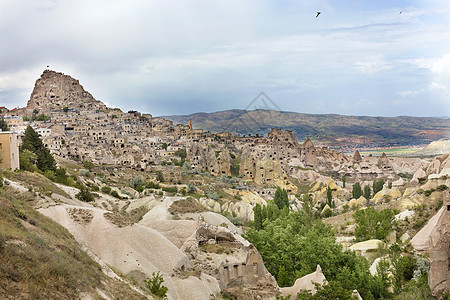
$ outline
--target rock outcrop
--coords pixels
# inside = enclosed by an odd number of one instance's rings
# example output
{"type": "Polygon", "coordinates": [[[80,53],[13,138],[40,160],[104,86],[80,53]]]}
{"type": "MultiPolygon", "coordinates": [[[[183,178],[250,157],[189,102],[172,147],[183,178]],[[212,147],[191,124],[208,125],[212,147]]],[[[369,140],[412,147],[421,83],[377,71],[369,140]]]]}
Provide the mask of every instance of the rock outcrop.
{"type": "Polygon", "coordinates": [[[82,85],[80,85],[79,81],[67,75],[46,69],[36,83],[29,100],[27,106],[38,109],[62,109],[66,107],[70,109],[86,109],[95,110],[106,109],[106,105],[94,98],[89,92],[85,91],[82,85]]]}
{"type": "Polygon", "coordinates": [[[433,295],[438,299],[442,299],[443,293],[450,291],[450,272],[449,268],[450,246],[450,224],[449,220],[450,208],[450,192],[446,192],[444,198],[444,206],[441,208],[442,212],[436,224],[432,230],[429,237],[430,270],[428,276],[428,282],[433,295]]]}
{"type": "Polygon", "coordinates": [[[358,150],[356,150],[353,156],[353,162],[356,163],[360,163],[362,160],[361,156],[358,150]]]}
{"type": "Polygon", "coordinates": [[[283,296],[286,297],[291,296],[294,300],[300,291],[304,291],[309,290],[314,294],[316,291],[315,283],[322,285],[326,282],[326,278],[322,272],[320,265],[317,265],[316,271],[310,274],[304,276],[296,280],[292,287],[286,287],[280,289],[283,296]]]}

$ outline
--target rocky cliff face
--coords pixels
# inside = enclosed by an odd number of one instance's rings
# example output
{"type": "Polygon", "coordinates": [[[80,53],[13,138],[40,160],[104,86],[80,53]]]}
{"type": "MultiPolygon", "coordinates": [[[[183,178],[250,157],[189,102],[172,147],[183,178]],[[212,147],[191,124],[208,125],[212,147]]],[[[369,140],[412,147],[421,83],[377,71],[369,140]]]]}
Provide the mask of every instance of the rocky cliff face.
{"type": "Polygon", "coordinates": [[[434,296],[439,299],[443,299],[443,293],[450,291],[450,272],[449,267],[450,245],[450,225],[449,221],[450,207],[450,192],[447,192],[444,196],[444,204],[442,208],[444,210],[439,219],[436,225],[433,229],[430,235],[429,242],[430,268],[428,282],[433,295],[434,296]]]}
{"type": "Polygon", "coordinates": [[[230,166],[231,168],[231,162],[229,150],[225,148],[216,155],[216,151],[214,149],[204,150],[199,143],[194,143],[188,148],[187,155],[187,160],[190,162],[191,166],[200,170],[207,170],[211,175],[218,176],[224,175],[229,176],[231,175],[230,166]]]}
{"type": "Polygon", "coordinates": [[[76,109],[91,110],[102,109],[106,109],[106,106],[100,101],[95,100],[93,96],[89,92],[85,91],[82,85],[80,85],[79,81],[67,75],[46,69],[41,76],[36,82],[33,91],[27,104],[27,106],[39,109],[61,109],[65,107],[76,109]]]}

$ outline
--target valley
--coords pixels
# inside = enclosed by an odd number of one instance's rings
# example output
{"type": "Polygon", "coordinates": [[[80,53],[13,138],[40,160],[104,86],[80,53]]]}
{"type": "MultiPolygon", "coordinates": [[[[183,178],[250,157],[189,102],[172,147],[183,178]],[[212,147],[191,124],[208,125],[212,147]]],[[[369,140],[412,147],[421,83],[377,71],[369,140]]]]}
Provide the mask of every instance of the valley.
{"type": "Polygon", "coordinates": [[[2,213],[0,232],[0,298],[13,299],[18,288],[23,298],[44,299],[206,299],[334,299],[389,299],[411,299],[420,294],[425,299],[445,299],[448,295],[448,259],[449,254],[450,156],[448,140],[449,120],[411,117],[381,118],[328,115],[322,116],[270,111],[232,111],[177,117],[154,117],[150,114],[108,107],[84,89],[78,80],[59,72],[46,69],[37,81],[26,107],[2,110],[2,123],[8,130],[1,133],[10,139],[10,148],[2,147],[0,202],[2,213]],[[50,262],[39,261],[38,256],[47,257],[50,262]],[[412,150],[409,145],[428,145],[412,150]],[[13,164],[18,155],[21,164],[13,164]],[[253,120],[270,120],[262,124],[253,120]]]}

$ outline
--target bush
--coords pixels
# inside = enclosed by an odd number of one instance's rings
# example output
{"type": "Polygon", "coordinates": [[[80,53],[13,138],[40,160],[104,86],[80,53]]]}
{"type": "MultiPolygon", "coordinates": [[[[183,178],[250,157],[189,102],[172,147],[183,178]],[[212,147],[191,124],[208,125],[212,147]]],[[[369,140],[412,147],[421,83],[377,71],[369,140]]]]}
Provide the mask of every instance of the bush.
{"type": "Polygon", "coordinates": [[[87,169],[81,169],[78,171],[79,175],[86,177],[89,177],[90,175],[90,171],[87,169]]]}
{"type": "Polygon", "coordinates": [[[219,200],[219,196],[218,196],[217,192],[213,191],[215,192],[206,191],[205,193],[206,197],[207,197],[214,200],[218,201],[219,200]]]}
{"type": "Polygon", "coordinates": [[[136,189],[140,184],[142,187],[143,181],[141,176],[140,176],[138,176],[136,177],[131,180],[129,185],[134,189],[136,189]]]}
{"type": "Polygon", "coordinates": [[[436,189],[438,191],[444,191],[448,189],[448,186],[444,184],[437,186],[436,189]]]}
{"type": "Polygon", "coordinates": [[[162,190],[166,192],[172,193],[176,193],[178,191],[177,188],[178,187],[163,187],[162,190]]]}
{"type": "Polygon", "coordinates": [[[80,191],[80,192],[75,195],[76,198],[82,201],[86,202],[90,202],[94,201],[94,197],[93,196],[85,186],[81,186],[80,191]]]}
{"type": "Polygon", "coordinates": [[[85,160],[82,164],[84,168],[90,170],[88,171],[92,171],[93,167],[94,169],[94,165],[91,161],[85,160]]]}
{"type": "Polygon", "coordinates": [[[112,187],[107,186],[103,186],[101,189],[102,192],[107,194],[111,194],[112,189],[110,188],[112,187]]]}
{"type": "Polygon", "coordinates": [[[323,213],[323,217],[326,218],[331,217],[333,213],[332,212],[330,208],[327,208],[323,213]]]}
{"type": "Polygon", "coordinates": [[[3,184],[4,180],[2,176],[0,174],[0,187],[3,187],[3,184]]]}
{"type": "Polygon", "coordinates": [[[144,281],[146,286],[150,291],[153,294],[157,296],[162,298],[166,297],[166,296],[168,289],[166,286],[162,285],[163,281],[164,282],[163,276],[160,274],[159,270],[155,275],[155,272],[152,273],[152,277],[144,281]]]}
{"type": "Polygon", "coordinates": [[[161,188],[159,184],[157,183],[152,182],[148,182],[146,183],[145,184],[145,188],[149,189],[151,188],[155,189],[159,189],[161,188]]]}
{"type": "Polygon", "coordinates": [[[192,182],[189,182],[187,185],[187,189],[188,187],[187,191],[188,193],[192,193],[196,192],[197,188],[195,186],[192,182]]]}
{"type": "Polygon", "coordinates": [[[117,191],[113,190],[112,190],[110,194],[112,194],[110,195],[116,198],[121,199],[121,198],[117,191]]]}

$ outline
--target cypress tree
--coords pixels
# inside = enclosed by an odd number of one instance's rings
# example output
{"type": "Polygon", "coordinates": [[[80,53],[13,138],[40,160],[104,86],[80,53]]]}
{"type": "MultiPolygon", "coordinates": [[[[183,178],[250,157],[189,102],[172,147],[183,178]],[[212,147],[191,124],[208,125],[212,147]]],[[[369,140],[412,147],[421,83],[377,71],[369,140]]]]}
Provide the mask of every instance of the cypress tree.
{"type": "Polygon", "coordinates": [[[354,183],[356,184],[353,184],[352,196],[354,199],[358,199],[362,195],[362,191],[361,187],[359,183],[354,183]]]}
{"type": "Polygon", "coordinates": [[[369,185],[365,185],[364,190],[364,196],[366,199],[370,199],[371,195],[371,190],[369,185]]]}
{"type": "Polygon", "coordinates": [[[254,227],[256,230],[260,230],[262,227],[262,215],[261,206],[260,204],[256,204],[254,208],[254,227]]]}

